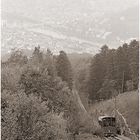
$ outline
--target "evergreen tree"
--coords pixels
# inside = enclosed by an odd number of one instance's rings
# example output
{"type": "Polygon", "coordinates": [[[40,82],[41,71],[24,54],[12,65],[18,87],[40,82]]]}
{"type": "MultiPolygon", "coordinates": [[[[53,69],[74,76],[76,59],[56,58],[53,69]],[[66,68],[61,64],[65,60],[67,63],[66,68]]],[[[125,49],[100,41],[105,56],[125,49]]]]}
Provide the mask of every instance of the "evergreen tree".
{"type": "Polygon", "coordinates": [[[134,89],[137,89],[138,88],[139,78],[139,42],[135,40],[133,40],[133,42],[132,40],[130,44],[129,47],[130,45],[129,50],[129,59],[130,61],[129,65],[130,69],[131,77],[133,83],[134,89]]]}
{"type": "Polygon", "coordinates": [[[93,59],[91,63],[89,76],[89,80],[87,86],[88,84],[89,99],[93,101],[94,100],[98,99],[97,91],[100,89],[102,83],[101,82],[102,75],[99,74],[101,74],[101,70],[103,70],[99,68],[102,68],[102,64],[101,59],[99,54],[97,54],[93,59]]]}
{"type": "Polygon", "coordinates": [[[101,52],[95,55],[91,62],[91,65],[89,69],[89,76],[87,84],[87,87],[89,95],[89,99],[93,101],[102,98],[107,99],[113,96],[117,95],[119,91],[120,92],[123,92],[122,93],[128,90],[136,89],[138,88],[139,76],[139,42],[135,40],[133,40],[129,45],[125,43],[117,49],[110,49],[105,45],[101,48],[101,52]],[[130,89],[130,85],[132,85],[131,87],[130,89]],[[116,94],[114,95],[114,91],[116,94]]]}
{"type": "Polygon", "coordinates": [[[87,86],[88,84],[89,99],[93,100],[91,101],[95,100],[98,100],[99,98],[98,93],[97,93],[100,89],[104,81],[107,68],[107,60],[108,52],[108,48],[105,44],[101,49],[101,52],[94,57],[91,62],[89,77],[89,80],[87,86]]]}
{"type": "Polygon", "coordinates": [[[115,49],[111,49],[110,51],[109,49],[107,60],[107,66],[106,75],[106,79],[116,79],[115,74],[115,60],[114,62],[115,54],[116,50],[115,49]]]}
{"type": "Polygon", "coordinates": [[[32,63],[35,64],[40,64],[41,63],[43,59],[43,55],[41,51],[40,52],[40,48],[39,44],[37,48],[36,46],[35,49],[32,55],[32,63]]]}
{"type": "Polygon", "coordinates": [[[129,69],[129,65],[128,50],[128,45],[126,44],[124,44],[123,47],[119,47],[116,52],[115,59],[115,73],[117,82],[117,86],[118,90],[121,90],[119,91],[124,92],[126,88],[125,89],[126,81],[130,79],[129,69]]]}
{"type": "Polygon", "coordinates": [[[44,56],[43,67],[46,68],[47,68],[48,74],[52,76],[56,76],[56,70],[55,61],[54,57],[52,53],[48,48],[47,51],[47,52],[44,56]]]}
{"type": "Polygon", "coordinates": [[[27,56],[24,55],[23,51],[15,48],[16,49],[12,49],[12,54],[11,52],[10,58],[9,58],[7,63],[11,65],[17,65],[22,66],[28,62],[27,56]]]}
{"type": "Polygon", "coordinates": [[[58,55],[56,62],[57,74],[57,75],[62,78],[63,81],[67,82],[68,85],[71,90],[73,85],[73,81],[72,68],[70,62],[65,52],[64,51],[60,51],[59,57],[58,55]]]}

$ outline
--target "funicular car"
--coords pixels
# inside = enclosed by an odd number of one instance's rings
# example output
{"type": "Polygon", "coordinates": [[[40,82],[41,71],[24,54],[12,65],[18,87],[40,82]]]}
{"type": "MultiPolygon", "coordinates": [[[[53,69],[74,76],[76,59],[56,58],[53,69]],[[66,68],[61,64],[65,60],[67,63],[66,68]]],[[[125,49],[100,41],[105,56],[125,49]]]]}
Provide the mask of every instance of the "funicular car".
{"type": "Polygon", "coordinates": [[[117,135],[119,130],[116,124],[116,118],[111,116],[100,116],[98,119],[99,124],[101,127],[101,131],[105,137],[116,136],[117,135]]]}

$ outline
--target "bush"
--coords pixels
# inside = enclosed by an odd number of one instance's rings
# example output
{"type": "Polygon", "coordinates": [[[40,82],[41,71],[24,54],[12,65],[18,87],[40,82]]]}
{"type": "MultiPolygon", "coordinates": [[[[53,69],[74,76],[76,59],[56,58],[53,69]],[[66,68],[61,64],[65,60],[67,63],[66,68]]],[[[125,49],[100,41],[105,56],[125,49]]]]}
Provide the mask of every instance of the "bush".
{"type": "Polygon", "coordinates": [[[51,139],[57,140],[61,139],[66,140],[67,138],[66,131],[67,122],[63,119],[62,114],[59,115],[53,112],[48,112],[47,102],[43,102],[33,95],[32,94],[28,96],[20,90],[17,94],[12,94],[6,91],[5,90],[2,94],[2,139],[12,140],[19,139],[28,139],[34,140],[38,139],[45,140],[50,138],[51,139]]]}

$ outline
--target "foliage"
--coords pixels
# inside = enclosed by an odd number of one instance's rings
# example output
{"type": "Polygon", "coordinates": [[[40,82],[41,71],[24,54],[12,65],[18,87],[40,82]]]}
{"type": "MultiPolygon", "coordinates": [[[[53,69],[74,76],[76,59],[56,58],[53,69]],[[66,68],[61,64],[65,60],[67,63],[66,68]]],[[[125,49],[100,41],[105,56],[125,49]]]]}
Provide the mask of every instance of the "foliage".
{"type": "Polygon", "coordinates": [[[76,129],[74,128],[78,128],[80,124],[80,116],[77,116],[77,112],[81,109],[78,107],[78,103],[74,100],[74,96],[72,92],[68,87],[66,82],[61,80],[61,78],[57,76],[55,59],[53,55],[49,50],[44,54],[40,51],[40,47],[36,47],[31,58],[28,59],[27,63],[21,65],[18,63],[14,63],[9,58],[8,62],[3,63],[2,68],[2,119],[2,139],[14,139],[12,140],[19,139],[30,139],[32,140],[37,139],[44,140],[57,139],[57,140],[61,139],[68,140],[68,133],[75,133],[76,129]]]}
{"type": "Polygon", "coordinates": [[[131,44],[124,44],[117,49],[110,49],[105,45],[102,47],[100,53],[96,54],[93,58],[91,62],[89,74],[89,77],[87,83],[87,90],[89,94],[89,99],[93,101],[103,99],[108,99],[112,97],[113,96],[115,96],[120,92],[122,93],[130,89],[132,90],[138,88],[138,84],[139,78],[138,80],[139,62],[139,42],[135,40],[134,40],[129,43],[131,44]],[[111,84],[113,80],[115,83],[114,90],[113,92],[111,84]],[[128,80],[129,82],[129,89],[128,87],[128,80]],[[115,91],[116,95],[114,95],[114,91],[115,91]]]}
{"type": "Polygon", "coordinates": [[[70,89],[72,89],[73,83],[72,68],[69,60],[65,52],[64,51],[60,51],[59,57],[58,55],[56,62],[57,74],[57,75],[61,77],[63,81],[67,82],[68,85],[70,89]]]}
{"type": "Polygon", "coordinates": [[[10,63],[12,65],[16,65],[17,64],[21,66],[22,66],[27,63],[28,60],[26,55],[24,55],[22,50],[15,48],[13,49],[12,50],[11,55],[9,59],[8,58],[8,63],[10,63]]]}
{"type": "Polygon", "coordinates": [[[5,64],[7,65],[3,66],[2,65],[1,74],[2,72],[1,76],[1,80],[2,78],[1,83],[1,89],[2,91],[6,89],[7,90],[16,91],[18,87],[18,83],[20,79],[21,74],[23,70],[23,67],[22,67],[18,65],[14,65],[8,64],[9,65],[5,64]]]}
{"type": "Polygon", "coordinates": [[[43,102],[33,95],[31,95],[27,96],[23,91],[19,91],[19,92],[15,94],[11,94],[5,91],[2,95],[2,139],[14,140],[17,139],[25,139],[29,140],[30,139],[32,140],[39,139],[43,140],[48,139],[52,139],[56,140],[63,139],[67,139],[67,136],[65,131],[66,127],[66,122],[62,117],[61,115],[58,115],[52,112],[48,112],[47,102],[43,102]]]}
{"type": "Polygon", "coordinates": [[[63,110],[67,107],[69,102],[68,99],[70,99],[70,91],[64,82],[62,82],[60,78],[56,77],[55,78],[49,75],[48,74],[47,70],[44,70],[44,72],[41,68],[39,69],[32,68],[32,66],[30,66],[30,68],[25,69],[21,76],[20,82],[19,82],[21,86],[24,90],[27,95],[32,94],[32,93],[37,96],[41,98],[44,101],[48,101],[49,99],[50,103],[49,101],[50,110],[55,110],[53,111],[59,112],[63,110]]]}
{"type": "Polygon", "coordinates": [[[116,81],[114,80],[110,80],[106,79],[103,84],[101,89],[98,91],[98,95],[100,99],[107,100],[105,99],[111,98],[117,95],[118,95],[116,88],[116,81]]]}
{"type": "Polygon", "coordinates": [[[101,49],[100,53],[96,54],[91,61],[90,67],[88,70],[89,61],[89,57],[83,60],[81,67],[76,69],[73,77],[72,67],[67,55],[63,50],[58,56],[54,56],[49,49],[44,53],[40,50],[40,46],[36,47],[31,57],[27,59],[21,50],[14,50],[7,62],[2,63],[2,76],[1,74],[2,82],[2,139],[13,140],[36,140],[34,139],[43,140],[61,140],[68,140],[68,133],[72,133],[74,137],[81,130],[85,132],[94,133],[95,127],[94,129],[95,124],[91,118],[81,106],[80,99],[77,91],[79,92],[83,102],[86,104],[88,98],[93,101],[103,99],[107,99],[117,95],[119,91],[123,92],[129,90],[138,89],[138,68],[139,70],[138,62],[138,42],[134,40],[129,45],[125,44],[117,49],[109,49],[107,45],[104,45],[101,49]],[[86,67],[82,66],[87,62],[86,67]]]}

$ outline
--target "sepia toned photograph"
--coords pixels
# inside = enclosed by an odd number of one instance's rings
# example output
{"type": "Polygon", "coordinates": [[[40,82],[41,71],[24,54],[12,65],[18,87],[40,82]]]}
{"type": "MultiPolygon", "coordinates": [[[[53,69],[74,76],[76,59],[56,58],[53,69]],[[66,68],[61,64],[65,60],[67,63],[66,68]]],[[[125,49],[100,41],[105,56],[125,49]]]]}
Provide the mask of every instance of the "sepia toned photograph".
{"type": "Polygon", "coordinates": [[[139,0],[1,0],[1,140],[139,140],[139,0]]]}

